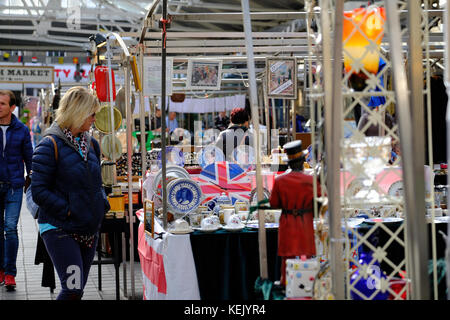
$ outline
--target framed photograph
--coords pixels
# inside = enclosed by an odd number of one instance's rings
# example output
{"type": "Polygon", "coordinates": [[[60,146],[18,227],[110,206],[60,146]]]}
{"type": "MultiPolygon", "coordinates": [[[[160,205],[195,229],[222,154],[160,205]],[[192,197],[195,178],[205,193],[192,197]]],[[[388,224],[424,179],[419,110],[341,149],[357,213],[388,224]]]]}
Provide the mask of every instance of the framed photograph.
{"type": "Polygon", "coordinates": [[[288,99],[297,99],[297,62],[295,57],[270,57],[266,59],[266,70],[267,92],[269,98],[288,99]]]}
{"type": "Polygon", "coordinates": [[[150,200],[146,199],[144,201],[144,229],[146,233],[152,236],[152,239],[154,236],[154,225],[155,209],[154,202],[150,200]]]}
{"type": "Polygon", "coordinates": [[[188,62],[187,79],[187,83],[186,85],[188,89],[213,90],[220,90],[221,84],[222,62],[221,60],[196,60],[190,59],[188,62]]]}

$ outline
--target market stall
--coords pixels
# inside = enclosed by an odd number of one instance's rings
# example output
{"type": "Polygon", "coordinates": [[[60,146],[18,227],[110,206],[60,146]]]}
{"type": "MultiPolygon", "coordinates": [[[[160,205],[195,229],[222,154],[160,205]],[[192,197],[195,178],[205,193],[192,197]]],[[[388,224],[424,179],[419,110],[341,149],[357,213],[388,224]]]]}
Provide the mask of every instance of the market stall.
{"type": "MultiPolygon", "coordinates": [[[[350,298],[364,274],[356,272],[357,281],[346,275],[347,271],[363,269],[365,265],[391,264],[387,276],[388,285],[376,290],[394,298],[410,298],[412,294],[426,294],[424,275],[425,262],[412,268],[410,259],[426,256],[426,242],[431,240],[434,264],[434,296],[438,297],[436,260],[442,256],[436,252],[435,206],[429,205],[431,238],[427,238],[424,230],[426,205],[413,206],[412,185],[424,186],[423,190],[417,189],[413,194],[424,194],[424,204],[435,203],[432,156],[429,164],[418,161],[406,164],[405,155],[424,154],[404,147],[411,132],[402,115],[405,111],[404,90],[397,87],[403,70],[392,67],[399,57],[388,52],[396,43],[401,44],[396,29],[397,17],[388,16],[393,32],[383,35],[386,19],[385,8],[371,7],[362,13],[366,19],[380,19],[375,39],[360,36],[374,46],[376,68],[364,66],[366,56],[356,54],[352,62],[352,31],[359,20],[351,19],[361,11],[339,17],[328,1],[321,2],[320,7],[313,7],[307,1],[306,12],[270,14],[250,14],[244,0],[242,13],[174,14],[168,17],[164,10],[160,16],[155,11],[160,1],[155,1],[149,11],[140,35],[124,33],[115,36],[104,62],[118,64],[125,74],[126,152],[113,162],[118,166],[113,173],[126,172],[125,186],[117,194],[127,193],[129,200],[137,193],[136,203],[130,202],[128,214],[129,220],[142,207],[139,214],[138,248],[148,299],[173,297],[172,293],[156,294],[162,274],[167,281],[177,274],[177,270],[161,270],[161,256],[175,262],[176,251],[164,251],[165,246],[180,242],[183,248],[191,248],[184,260],[189,260],[191,272],[189,282],[199,286],[201,293],[188,293],[195,298],[202,297],[200,275],[198,239],[211,237],[210,242],[253,234],[258,234],[259,277],[265,280],[275,281],[269,273],[274,267],[273,239],[281,211],[262,207],[271,194],[276,177],[286,174],[288,156],[281,146],[299,137],[304,142],[305,174],[312,176],[314,197],[313,208],[317,253],[310,278],[318,285],[328,289],[316,295],[310,290],[307,297],[350,298]],[[133,129],[131,99],[135,94],[138,99],[140,130],[145,130],[146,117],[156,113],[156,104],[160,107],[163,120],[170,111],[202,114],[232,109],[230,105],[240,106],[247,101],[252,115],[253,134],[256,138],[253,152],[237,150],[232,161],[226,161],[223,153],[213,143],[215,136],[201,131],[203,125],[197,123],[193,135],[184,127],[175,135],[165,134],[167,123],[161,122],[161,132],[148,150],[145,134],[140,134],[140,150],[133,146],[131,135],[133,129]],[[170,32],[170,22],[206,21],[224,18],[243,22],[245,32],[170,32]],[[307,32],[250,32],[251,20],[288,19],[306,18],[307,32]],[[399,242],[405,253],[399,261],[391,262],[389,248],[368,243],[369,235],[400,221],[399,230],[388,234],[393,240],[399,242]],[[288,114],[303,105],[308,107],[310,133],[297,136],[295,116],[292,112],[292,131],[288,114]],[[365,126],[350,125],[349,115],[358,104],[370,119],[365,126]],[[139,46],[127,48],[128,55],[119,54],[113,47],[121,47],[121,36],[139,36],[139,46]],[[406,285],[399,293],[389,286],[389,280],[396,279],[401,271],[408,276],[405,281],[415,283],[411,292],[406,285]],[[353,75],[359,67],[370,87],[358,91],[353,75]],[[384,120],[389,107],[398,113],[399,121],[389,128],[384,120]],[[332,43],[329,32],[342,29],[344,41],[332,43]],[[373,223],[369,232],[354,232],[362,222],[373,223]],[[368,262],[360,260],[361,248],[376,256],[368,262]],[[378,126],[377,135],[370,137],[364,133],[374,125],[378,126]],[[342,65],[330,61],[340,59],[343,53],[345,74],[341,74],[342,65]],[[282,107],[278,118],[274,108],[280,100],[282,107]],[[130,71],[134,72],[134,92],[131,84],[130,71]],[[312,28],[312,21],[320,22],[321,28],[312,28]],[[258,128],[264,121],[267,127],[264,133],[258,128]],[[399,235],[405,230],[409,236],[402,240],[399,235]],[[145,110],[145,99],[150,101],[149,111],[145,110]],[[236,79],[227,78],[229,74],[241,75],[236,79]],[[179,100],[170,98],[180,93],[183,97],[179,100]],[[211,79],[201,78],[202,73],[211,75],[211,79]],[[146,31],[159,27],[163,32],[146,31]],[[377,62],[381,59],[386,63],[381,68],[377,62]],[[412,238],[412,234],[420,234],[420,240],[412,238]],[[326,273],[317,272],[326,265],[326,273]],[[277,70],[281,66],[286,67],[284,72],[277,70]],[[252,225],[257,232],[249,232],[252,225]]],[[[359,296],[367,300],[379,296],[360,292],[359,296]]],[[[396,14],[412,14],[402,2],[403,7],[396,14]]],[[[337,12],[343,11],[343,0],[336,3],[337,12]]],[[[293,299],[302,292],[287,294],[293,299]]],[[[426,67],[430,60],[428,56],[423,58],[426,67]]],[[[256,252],[243,250],[243,255],[256,252]]]]}

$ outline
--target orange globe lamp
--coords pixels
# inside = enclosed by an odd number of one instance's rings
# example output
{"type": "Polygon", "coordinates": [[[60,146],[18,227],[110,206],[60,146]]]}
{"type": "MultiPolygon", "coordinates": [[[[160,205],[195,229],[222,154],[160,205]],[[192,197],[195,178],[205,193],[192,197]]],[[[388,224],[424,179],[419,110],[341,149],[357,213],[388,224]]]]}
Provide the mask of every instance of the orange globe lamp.
{"type": "Polygon", "coordinates": [[[361,68],[363,68],[368,72],[375,74],[378,72],[379,64],[379,49],[384,33],[384,24],[386,19],[385,12],[385,8],[371,6],[367,8],[358,8],[348,12],[344,12],[343,29],[344,66],[346,72],[361,73],[361,68]]]}

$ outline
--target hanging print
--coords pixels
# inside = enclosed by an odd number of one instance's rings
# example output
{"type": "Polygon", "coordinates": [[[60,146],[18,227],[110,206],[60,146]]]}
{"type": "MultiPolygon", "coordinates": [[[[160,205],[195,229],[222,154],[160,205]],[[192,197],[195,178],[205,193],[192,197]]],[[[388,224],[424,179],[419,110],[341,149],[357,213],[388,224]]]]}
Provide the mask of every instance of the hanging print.
{"type": "Polygon", "coordinates": [[[292,57],[270,57],[266,59],[266,74],[268,93],[267,93],[269,98],[289,99],[297,99],[297,65],[296,58],[292,57]]]}

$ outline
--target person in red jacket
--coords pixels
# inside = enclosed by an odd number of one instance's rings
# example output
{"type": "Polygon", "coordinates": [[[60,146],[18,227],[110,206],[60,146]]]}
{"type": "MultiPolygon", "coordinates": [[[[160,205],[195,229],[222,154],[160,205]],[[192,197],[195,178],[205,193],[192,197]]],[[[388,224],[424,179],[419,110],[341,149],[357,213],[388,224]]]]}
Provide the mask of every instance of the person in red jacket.
{"type": "MultiPolygon", "coordinates": [[[[303,173],[304,154],[301,147],[301,140],[297,140],[288,143],[283,146],[288,158],[288,164],[291,171],[276,178],[272,190],[269,201],[272,208],[279,208],[283,210],[279,220],[278,241],[278,254],[282,259],[280,284],[285,287],[285,277],[286,259],[298,257],[304,255],[308,258],[316,255],[313,221],[313,203],[314,199],[313,192],[313,181],[314,177],[303,173]]],[[[320,196],[320,187],[318,184],[318,196],[320,196]]]]}

